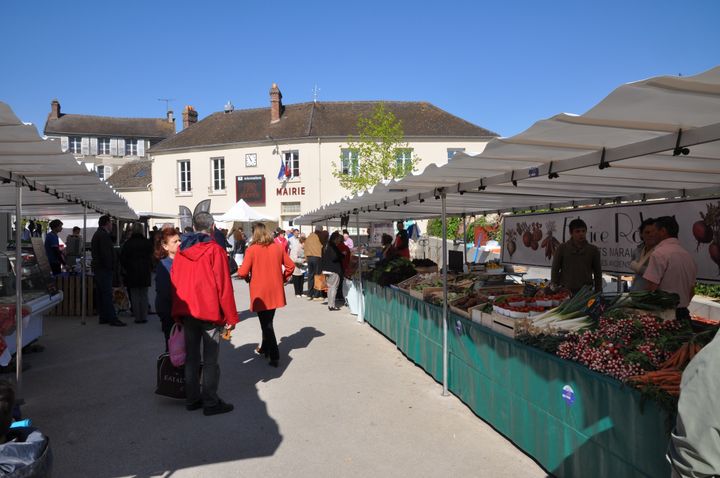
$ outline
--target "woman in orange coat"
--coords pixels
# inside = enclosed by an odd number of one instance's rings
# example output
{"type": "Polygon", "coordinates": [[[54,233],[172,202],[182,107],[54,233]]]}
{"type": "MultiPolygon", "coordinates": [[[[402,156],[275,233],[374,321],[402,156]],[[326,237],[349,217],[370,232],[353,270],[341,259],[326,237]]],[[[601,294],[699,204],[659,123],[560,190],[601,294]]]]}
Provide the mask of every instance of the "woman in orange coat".
{"type": "Polygon", "coordinates": [[[238,276],[249,281],[251,299],[250,310],[258,313],[262,332],[262,342],[255,352],[269,358],[271,366],[277,367],[279,360],[279,351],[273,325],[275,310],[286,305],[284,285],[291,277],[295,266],[283,248],[274,241],[264,224],[256,223],[253,228],[253,236],[252,245],[247,248],[243,262],[238,271],[238,276]]]}

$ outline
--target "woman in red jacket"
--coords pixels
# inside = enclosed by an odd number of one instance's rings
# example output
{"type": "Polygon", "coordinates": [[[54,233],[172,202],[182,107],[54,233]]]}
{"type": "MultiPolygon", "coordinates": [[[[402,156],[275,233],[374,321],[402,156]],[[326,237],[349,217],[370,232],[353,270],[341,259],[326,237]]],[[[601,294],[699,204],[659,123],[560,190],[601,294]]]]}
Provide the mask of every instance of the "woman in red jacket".
{"type": "Polygon", "coordinates": [[[252,245],[247,248],[243,262],[238,271],[238,276],[250,281],[251,311],[257,312],[260,321],[262,332],[262,342],[255,352],[269,357],[271,366],[278,367],[279,351],[273,325],[275,310],[286,305],[284,285],[291,277],[295,266],[283,248],[274,241],[264,224],[256,223],[253,228],[253,236],[252,245]]]}

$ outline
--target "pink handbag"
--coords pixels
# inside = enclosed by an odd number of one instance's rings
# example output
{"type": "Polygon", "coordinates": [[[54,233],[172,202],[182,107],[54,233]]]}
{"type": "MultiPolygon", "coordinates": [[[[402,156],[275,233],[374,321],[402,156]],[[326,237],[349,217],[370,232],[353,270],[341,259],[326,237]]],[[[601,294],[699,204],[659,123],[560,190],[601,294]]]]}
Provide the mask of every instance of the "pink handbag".
{"type": "Polygon", "coordinates": [[[171,363],[176,367],[179,367],[184,365],[186,358],[186,353],[184,333],[182,325],[175,323],[172,328],[168,342],[168,349],[171,363]]]}

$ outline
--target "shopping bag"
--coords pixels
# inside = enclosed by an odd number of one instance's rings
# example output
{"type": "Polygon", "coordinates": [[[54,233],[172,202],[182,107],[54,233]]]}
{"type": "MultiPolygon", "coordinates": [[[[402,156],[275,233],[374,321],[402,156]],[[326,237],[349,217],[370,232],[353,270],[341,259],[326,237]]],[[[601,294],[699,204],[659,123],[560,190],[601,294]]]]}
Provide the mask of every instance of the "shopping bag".
{"type": "Polygon", "coordinates": [[[314,289],[320,291],[327,291],[328,288],[327,283],[326,276],[323,274],[316,274],[314,277],[314,289]]]}
{"type": "Polygon", "coordinates": [[[184,336],[184,331],[182,325],[175,323],[172,328],[168,342],[168,347],[170,359],[173,365],[177,367],[184,365],[186,357],[185,341],[184,336]]]}
{"type": "Polygon", "coordinates": [[[157,364],[157,385],[155,393],[169,398],[182,399],[186,398],[185,385],[184,366],[178,367],[174,366],[171,361],[168,353],[163,353],[158,357],[157,364]]]}
{"type": "MultiPolygon", "coordinates": [[[[157,384],[155,392],[156,394],[170,398],[179,399],[186,399],[185,382],[185,371],[184,366],[176,367],[172,364],[168,353],[163,353],[158,357],[157,364],[157,384]]],[[[203,364],[201,362],[200,367],[200,376],[201,376],[203,364]]]]}

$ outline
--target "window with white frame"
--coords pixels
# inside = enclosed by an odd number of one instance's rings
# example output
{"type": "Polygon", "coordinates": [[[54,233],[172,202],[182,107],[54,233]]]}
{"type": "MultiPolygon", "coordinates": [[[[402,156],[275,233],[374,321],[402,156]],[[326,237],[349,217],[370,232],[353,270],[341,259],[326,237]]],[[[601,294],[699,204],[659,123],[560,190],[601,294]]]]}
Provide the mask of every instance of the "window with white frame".
{"type": "Polygon", "coordinates": [[[80,137],[74,136],[70,136],[68,142],[69,150],[71,153],[78,154],[82,154],[82,138],[80,137]]]}
{"type": "Polygon", "coordinates": [[[353,176],[357,176],[359,173],[359,163],[358,152],[356,149],[346,148],[341,149],[341,172],[346,175],[353,176]]]}
{"type": "Polygon", "coordinates": [[[458,153],[463,153],[465,150],[465,148],[448,148],[447,151],[447,157],[448,161],[452,159],[458,153]]]}
{"type": "Polygon", "coordinates": [[[398,174],[403,175],[409,173],[412,169],[412,154],[413,150],[409,148],[404,148],[402,149],[398,149],[396,155],[396,166],[398,174]]]}
{"type": "Polygon", "coordinates": [[[110,155],[110,144],[111,142],[110,138],[98,138],[97,141],[98,154],[101,155],[110,155]]]}
{"type": "Polygon", "coordinates": [[[290,215],[294,214],[297,215],[301,213],[301,202],[281,202],[281,215],[290,215]]]}
{"type": "Polygon", "coordinates": [[[96,172],[98,176],[101,180],[104,180],[105,178],[105,166],[103,165],[97,165],[96,168],[96,172]]]}
{"type": "Polygon", "coordinates": [[[211,158],[212,191],[223,191],[226,189],[225,178],[225,172],[224,157],[211,158]]]}
{"type": "Polygon", "coordinates": [[[177,191],[182,193],[191,191],[191,177],[190,160],[181,160],[177,162],[178,166],[178,186],[177,191]]]}
{"type": "Polygon", "coordinates": [[[125,155],[128,156],[137,156],[138,154],[138,140],[136,139],[126,139],[125,142],[125,155]]]}
{"type": "Polygon", "coordinates": [[[297,178],[300,176],[299,159],[299,151],[296,150],[292,151],[286,151],[282,153],[286,171],[286,177],[293,178],[297,178]]]}

